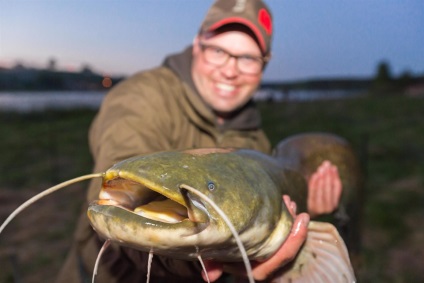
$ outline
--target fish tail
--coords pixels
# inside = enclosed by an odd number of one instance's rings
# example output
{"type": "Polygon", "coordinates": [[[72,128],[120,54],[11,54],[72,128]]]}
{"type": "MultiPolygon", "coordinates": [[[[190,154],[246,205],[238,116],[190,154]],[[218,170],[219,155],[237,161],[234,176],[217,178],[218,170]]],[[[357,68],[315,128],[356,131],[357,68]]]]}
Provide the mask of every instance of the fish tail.
{"type": "Polygon", "coordinates": [[[285,266],[280,275],[272,282],[276,283],[291,282],[306,282],[310,283],[317,282],[335,283],[344,282],[356,282],[355,274],[352,267],[347,249],[344,242],[336,229],[333,225],[328,223],[311,221],[308,228],[308,235],[305,243],[298,255],[288,266],[285,266]]]}

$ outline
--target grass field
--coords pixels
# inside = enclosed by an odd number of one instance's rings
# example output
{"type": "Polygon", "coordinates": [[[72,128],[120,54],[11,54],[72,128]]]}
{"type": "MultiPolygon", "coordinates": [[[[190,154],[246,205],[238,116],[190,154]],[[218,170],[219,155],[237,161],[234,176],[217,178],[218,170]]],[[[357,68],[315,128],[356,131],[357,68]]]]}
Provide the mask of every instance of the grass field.
{"type": "MultiPolygon", "coordinates": [[[[357,271],[359,282],[424,282],[422,260],[424,256],[424,228],[421,223],[424,210],[424,99],[393,97],[363,98],[347,100],[280,103],[260,103],[263,114],[263,124],[273,144],[290,135],[303,132],[322,131],[338,134],[349,140],[357,151],[363,164],[366,177],[362,238],[361,264],[357,271]]],[[[0,223],[17,206],[36,193],[61,181],[91,172],[92,163],[87,144],[87,131],[95,113],[88,110],[25,114],[0,113],[1,152],[0,167],[0,223]]],[[[0,283],[12,282],[19,277],[26,283],[35,282],[51,282],[60,266],[71,241],[72,233],[84,196],[85,182],[46,198],[23,212],[0,236],[0,283]]]]}

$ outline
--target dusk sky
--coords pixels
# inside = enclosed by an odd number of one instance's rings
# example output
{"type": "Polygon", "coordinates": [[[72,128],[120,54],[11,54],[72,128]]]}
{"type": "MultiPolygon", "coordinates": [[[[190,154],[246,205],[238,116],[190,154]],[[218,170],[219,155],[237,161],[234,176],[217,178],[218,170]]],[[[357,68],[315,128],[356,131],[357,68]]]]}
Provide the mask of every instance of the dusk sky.
{"type": "MultiPolygon", "coordinates": [[[[52,57],[57,61],[57,68],[79,71],[85,63],[97,72],[113,75],[128,75],[160,64],[167,54],[178,52],[191,43],[212,0],[0,0],[0,66],[9,67],[21,62],[26,66],[45,67],[52,57]]],[[[264,75],[264,80],[287,80],[323,77],[364,77],[374,75],[378,62],[387,61],[394,75],[408,71],[414,74],[424,74],[424,0],[268,0],[274,19],[273,58],[264,75]]]]}

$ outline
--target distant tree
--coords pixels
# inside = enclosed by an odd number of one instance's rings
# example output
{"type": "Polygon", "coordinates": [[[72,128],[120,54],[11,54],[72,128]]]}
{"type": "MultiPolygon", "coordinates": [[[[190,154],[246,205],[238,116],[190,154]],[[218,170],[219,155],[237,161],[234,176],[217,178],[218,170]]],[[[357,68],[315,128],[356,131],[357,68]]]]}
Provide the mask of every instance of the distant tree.
{"type": "Polygon", "coordinates": [[[13,69],[16,70],[22,70],[26,69],[26,68],[22,62],[18,61],[17,61],[14,66],[13,69]]]}
{"type": "Polygon", "coordinates": [[[377,72],[375,80],[378,81],[385,83],[390,82],[392,79],[391,71],[388,63],[384,61],[382,62],[380,62],[377,69],[377,72]]]}
{"type": "Polygon", "coordinates": [[[395,92],[395,88],[389,64],[385,61],[383,61],[378,64],[376,74],[373,80],[372,86],[371,89],[372,94],[377,95],[386,95],[391,94],[395,92]]]}
{"type": "Polygon", "coordinates": [[[414,77],[412,73],[409,71],[404,71],[399,77],[398,82],[399,86],[403,88],[407,87],[410,84],[414,81],[414,77]]]}
{"type": "Polygon", "coordinates": [[[56,59],[52,58],[51,57],[48,61],[47,68],[47,70],[52,71],[56,71],[57,69],[57,63],[56,59]]]}
{"type": "Polygon", "coordinates": [[[38,72],[38,73],[36,81],[36,85],[37,89],[42,90],[60,90],[64,89],[64,82],[63,77],[60,73],[56,72],[53,72],[45,70],[42,70],[38,72]]]}
{"type": "Polygon", "coordinates": [[[84,64],[81,69],[80,73],[84,74],[88,74],[89,75],[93,74],[92,68],[87,64],[84,64]]]}

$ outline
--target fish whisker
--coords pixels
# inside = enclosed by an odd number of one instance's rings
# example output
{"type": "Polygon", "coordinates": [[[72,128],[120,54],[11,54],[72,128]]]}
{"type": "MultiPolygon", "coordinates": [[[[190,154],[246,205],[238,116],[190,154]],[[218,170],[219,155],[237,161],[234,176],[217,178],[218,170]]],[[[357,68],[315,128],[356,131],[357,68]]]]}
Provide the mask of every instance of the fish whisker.
{"type": "Polygon", "coordinates": [[[96,276],[98,271],[98,267],[101,257],[106,249],[108,248],[111,243],[111,240],[109,239],[107,239],[104,243],[97,256],[93,272],[92,281],[92,283],[96,282],[95,281],[95,276],[96,276]]]}
{"type": "Polygon", "coordinates": [[[190,186],[185,184],[180,184],[180,190],[185,190],[189,191],[193,193],[209,204],[220,216],[227,225],[232,233],[237,244],[245,266],[247,275],[248,277],[249,283],[254,283],[255,281],[253,277],[253,274],[250,262],[248,258],[247,253],[239,236],[235,228],[225,213],[216,205],[214,201],[198,190],[190,186]]]}
{"type": "Polygon", "coordinates": [[[22,204],[12,212],[0,227],[0,234],[1,234],[5,227],[21,212],[26,208],[35,202],[44,197],[52,193],[70,185],[78,182],[90,179],[103,177],[103,173],[92,173],[94,174],[90,174],[82,176],[66,181],[54,186],[47,189],[34,196],[22,204]]]}
{"type": "Polygon", "coordinates": [[[148,261],[148,267],[147,274],[146,283],[149,283],[150,279],[151,269],[152,262],[154,253],[153,254],[153,250],[152,248],[149,252],[148,261]]]}
{"type": "Polygon", "coordinates": [[[202,259],[201,255],[199,253],[198,258],[198,259],[201,265],[203,270],[208,283],[210,283],[210,281],[206,268],[202,259]]]}

